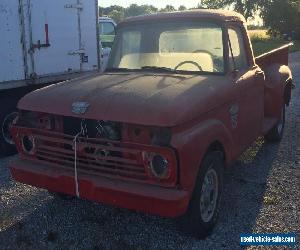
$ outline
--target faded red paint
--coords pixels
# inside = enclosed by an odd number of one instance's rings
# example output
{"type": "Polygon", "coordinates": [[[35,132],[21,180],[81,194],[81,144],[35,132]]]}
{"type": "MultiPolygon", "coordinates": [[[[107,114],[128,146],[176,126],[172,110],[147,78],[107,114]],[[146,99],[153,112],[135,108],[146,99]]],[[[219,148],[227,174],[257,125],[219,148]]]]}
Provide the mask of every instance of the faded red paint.
{"type": "MultiPolygon", "coordinates": [[[[74,80],[33,92],[21,100],[18,107],[21,111],[30,111],[38,113],[42,116],[53,115],[57,125],[52,131],[28,128],[17,122],[12,129],[14,139],[20,153],[20,159],[10,163],[13,176],[17,181],[59,192],[75,195],[75,190],[72,143],[74,137],[63,134],[63,126],[62,117],[72,117],[119,122],[123,124],[121,141],[110,141],[97,138],[79,138],[78,156],[82,157],[79,175],[80,196],[83,198],[150,213],[174,217],[185,213],[194,188],[196,177],[203,158],[210,146],[217,142],[224,150],[226,167],[230,165],[258,136],[266,134],[279,120],[282,105],[290,95],[291,72],[288,67],[288,49],[284,47],[254,59],[250,43],[244,24],[244,20],[240,15],[226,12],[193,11],[189,12],[162,14],[131,18],[120,25],[130,25],[136,22],[164,19],[183,18],[214,19],[227,25],[240,27],[243,31],[249,62],[249,68],[238,72],[227,71],[225,75],[185,75],[162,73],[136,72],[99,74],[74,80]],[[87,146],[96,149],[105,149],[118,152],[118,164],[113,169],[104,173],[103,166],[87,171],[86,167],[94,168],[95,160],[91,154],[82,150],[87,146]],[[158,152],[166,157],[172,166],[168,176],[162,181],[152,176],[144,156],[153,152],[158,152]],[[168,145],[155,146],[151,144],[153,129],[160,127],[170,128],[172,136],[168,145]],[[23,134],[35,135],[38,151],[31,155],[25,154],[20,141],[23,134]],[[91,103],[85,115],[73,115],[71,107],[74,101],[85,101],[91,103]],[[127,167],[118,168],[119,164],[125,164],[127,167]],[[132,171],[136,171],[140,174],[132,175],[132,171]]],[[[105,156],[102,160],[108,164],[111,159],[105,156]]],[[[229,50],[225,55],[229,58],[229,50]]]]}

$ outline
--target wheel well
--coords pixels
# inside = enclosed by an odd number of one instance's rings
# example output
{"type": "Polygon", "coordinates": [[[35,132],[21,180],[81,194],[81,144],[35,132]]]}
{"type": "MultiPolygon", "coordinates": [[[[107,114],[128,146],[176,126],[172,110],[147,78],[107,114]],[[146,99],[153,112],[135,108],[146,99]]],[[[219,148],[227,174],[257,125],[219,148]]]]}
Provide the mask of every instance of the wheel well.
{"type": "MultiPolygon", "coordinates": [[[[217,141],[212,142],[207,149],[201,160],[201,162],[198,169],[196,177],[198,175],[204,160],[207,155],[212,152],[218,152],[222,155],[223,163],[225,163],[226,157],[225,150],[221,142],[216,140],[217,141]]],[[[196,181],[195,182],[194,184],[195,185],[196,181]]],[[[195,186],[193,188],[194,190],[195,186]]],[[[224,165],[225,167],[225,164],[224,165]]]]}
{"type": "Polygon", "coordinates": [[[214,151],[218,151],[218,152],[222,153],[222,156],[224,163],[226,159],[226,155],[225,150],[221,142],[217,141],[216,141],[212,143],[211,143],[207,150],[205,155],[210,152],[214,151]]]}
{"type": "Polygon", "coordinates": [[[291,98],[291,91],[293,87],[293,83],[291,78],[287,80],[285,85],[284,92],[284,101],[287,106],[289,106],[291,98]]]}

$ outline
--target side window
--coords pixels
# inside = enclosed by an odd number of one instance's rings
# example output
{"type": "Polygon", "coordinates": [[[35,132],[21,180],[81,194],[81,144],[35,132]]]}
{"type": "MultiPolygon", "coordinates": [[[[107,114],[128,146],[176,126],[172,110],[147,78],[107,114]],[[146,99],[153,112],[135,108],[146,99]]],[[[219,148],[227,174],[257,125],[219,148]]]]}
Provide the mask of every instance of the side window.
{"type": "Polygon", "coordinates": [[[244,43],[243,38],[243,34],[242,36],[241,30],[235,27],[231,27],[228,29],[229,39],[230,41],[229,48],[230,66],[233,71],[234,67],[234,63],[235,61],[236,68],[239,69],[244,69],[248,67],[249,65],[247,59],[247,57],[244,43]],[[232,53],[231,54],[230,45],[231,44],[232,53]],[[233,54],[234,60],[233,62],[232,54],[233,54]]]}
{"type": "Polygon", "coordinates": [[[106,47],[110,47],[111,49],[115,36],[115,28],[113,23],[109,22],[103,22],[99,24],[100,28],[100,37],[101,43],[104,48],[106,47]]]}

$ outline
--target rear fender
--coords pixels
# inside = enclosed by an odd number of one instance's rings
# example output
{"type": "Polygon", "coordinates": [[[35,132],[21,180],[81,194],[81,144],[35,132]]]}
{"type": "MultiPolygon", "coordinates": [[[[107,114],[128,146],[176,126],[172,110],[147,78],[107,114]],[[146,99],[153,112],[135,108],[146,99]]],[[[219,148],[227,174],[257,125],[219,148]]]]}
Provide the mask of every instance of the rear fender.
{"type": "Polygon", "coordinates": [[[265,107],[264,111],[265,113],[265,117],[275,118],[279,119],[280,117],[282,107],[284,103],[288,104],[290,100],[291,90],[291,82],[292,76],[291,71],[288,66],[277,64],[273,64],[265,69],[266,80],[265,83],[265,107]]]}
{"type": "Polygon", "coordinates": [[[177,149],[178,154],[179,158],[179,176],[180,184],[183,189],[187,190],[192,193],[195,183],[199,168],[203,159],[209,148],[213,143],[217,142],[221,144],[224,150],[225,161],[225,165],[229,165],[233,159],[233,148],[234,150],[233,140],[229,130],[225,126],[221,121],[215,120],[208,120],[194,126],[189,129],[176,134],[172,138],[172,146],[177,149]]]}
{"type": "Polygon", "coordinates": [[[291,98],[291,93],[292,89],[296,86],[293,83],[293,82],[292,78],[288,78],[286,81],[285,85],[284,94],[284,100],[286,105],[289,106],[291,98]]]}

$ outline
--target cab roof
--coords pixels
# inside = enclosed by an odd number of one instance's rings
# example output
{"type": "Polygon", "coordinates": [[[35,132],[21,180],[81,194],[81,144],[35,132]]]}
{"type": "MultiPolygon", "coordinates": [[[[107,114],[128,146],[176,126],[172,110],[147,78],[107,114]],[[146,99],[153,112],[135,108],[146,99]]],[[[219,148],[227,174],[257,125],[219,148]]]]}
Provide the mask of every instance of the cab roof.
{"type": "Polygon", "coordinates": [[[119,25],[124,25],[133,23],[150,21],[165,20],[171,19],[171,20],[191,18],[194,19],[210,19],[223,22],[232,21],[242,22],[245,23],[246,21],[243,15],[233,11],[219,10],[197,9],[195,10],[181,11],[151,14],[138,16],[128,18],[121,22],[119,25]]]}

